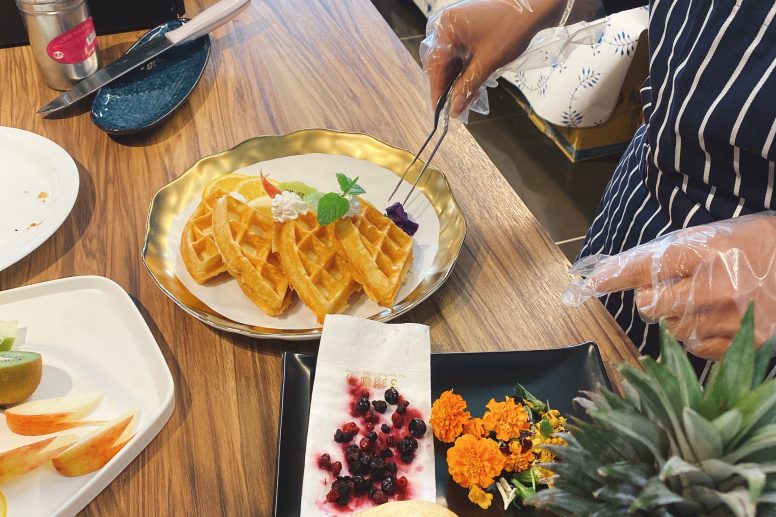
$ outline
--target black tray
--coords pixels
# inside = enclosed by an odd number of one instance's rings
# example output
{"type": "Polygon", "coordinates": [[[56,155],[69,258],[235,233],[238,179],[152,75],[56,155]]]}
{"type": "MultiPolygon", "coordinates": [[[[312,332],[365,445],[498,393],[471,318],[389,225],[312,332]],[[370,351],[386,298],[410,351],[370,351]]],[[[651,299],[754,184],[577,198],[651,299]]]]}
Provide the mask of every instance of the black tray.
{"type": "MultiPolygon", "coordinates": [[[[485,409],[485,405],[491,398],[500,399],[512,393],[515,382],[520,382],[535,395],[568,416],[583,416],[579,408],[573,406],[572,399],[584,390],[591,390],[600,384],[611,387],[603,366],[597,345],[593,342],[560,349],[525,351],[474,353],[431,354],[431,377],[432,401],[442,392],[452,388],[464,397],[473,416],[481,416],[485,409]]],[[[283,357],[283,370],[274,509],[275,517],[291,517],[299,515],[309,410],[316,363],[316,356],[286,352],[283,357]]],[[[467,491],[454,483],[448,474],[445,459],[446,446],[435,441],[437,499],[445,499],[450,509],[461,516],[478,515],[541,515],[535,510],[519,510],[512,507],[505,514],[499,495],[495,496],[491,508],[487,511],[481,510],[467,500],[467,491]]]]}

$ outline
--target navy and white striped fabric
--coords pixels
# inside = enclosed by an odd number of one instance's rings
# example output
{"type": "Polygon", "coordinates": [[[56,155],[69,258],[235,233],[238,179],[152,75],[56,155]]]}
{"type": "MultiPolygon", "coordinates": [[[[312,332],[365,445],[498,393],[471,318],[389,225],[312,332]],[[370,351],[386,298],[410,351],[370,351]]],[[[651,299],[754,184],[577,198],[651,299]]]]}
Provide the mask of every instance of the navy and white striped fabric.
{"type": "MultiPolygon", "coordinates": [[[[772,0],[652,0],[650,7],[650,79],[642,90],[645,124],[639,129],[610,181],[580,255],[616,254],[674,230],[776,208],[773,192],[776,155],[776,21],[776,3],[772,0]]],[[[602,300],[641,352],[658,355],[657,328],[641,321],[635,308],[632,291],[608,295],[602,300]]],[[[708,369],[704,361],[699,370],[708,369]]]]}

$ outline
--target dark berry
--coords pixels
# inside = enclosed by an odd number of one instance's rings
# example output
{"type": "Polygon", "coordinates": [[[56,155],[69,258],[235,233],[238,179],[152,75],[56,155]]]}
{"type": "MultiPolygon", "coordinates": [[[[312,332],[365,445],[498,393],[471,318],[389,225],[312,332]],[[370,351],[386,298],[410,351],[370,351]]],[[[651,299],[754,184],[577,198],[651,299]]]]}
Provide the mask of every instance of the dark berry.
{"type": "Polygon", "coordinates": [[[348,495],[342,494],[344,495],[340,495],[336,500],[336,504],[343,506],[347,506],[350,500],[348,495]]]}
{"type": "Polygon", "coordinates": [[[365,437],[360,440],[359,445],[360,448],[365,451],[369,450],[372,447],[373,443],[367,438],[365,437]]]}
{"type": "Polygon", "coordinates": [[[376,503],[378,504],[382,504],[386,503],[388,499],[384,492],[381,490],[376,490],[375,494],[373,498],[376,503]]]}
{"type": "Polygon", "coordinates": [[[391,387],[385,391],[384,396],[386,402],[393,405],[397,403],[399,399],[399,393],[395,388],[391,387]]]}
{"type": "Polygon", "coordinates": [[[369,432],[373,431],[374,429],[374,424],[370,423],[367,423],[366,426],[366,431],[369,432]]]}
{"type": "Polygon", "coordinates": [[[408,483],[407,479],[405,476],[401,476],[396,480],[396,484],[398,488],[403,490],[407,487],[408,483]]]}
{"type": "Polygon", "coordinates": [[[389,474],[394,475],[397,473],[398,467],[396,463],[394,462],[386,462],[386,470],[389,474]]]}
{"type": "Polygon", "coordinates": [[[414,453],[410,452],[406,452],[408,453],[403,453],[401,454],[401,458],[404,463],[410,463],[413,461],[414,457],[414,453]]]}
{"type": "Polygon", "coordinates": [[[354,492],[361,494],[366,493],[369,488],[371,487],[372,483],[371,479],[358,475],[353,478],[354,486],[354,492]]]}
{"type": "Polygon", "coordinates": [[[322,454],[318,461],[318,465],[321,469],[328,470],[331,468],[331,459],[329,454],[322,454]]]}
{"type": "Polygon", "coordinates": [[[391,417],[392,421],[395,428],[400,429],[403,427],[404,422],[404,418],[400,413],[396,412],[391,415],[391,417]]]}
{"type": "Polygon", "coordinates": [[[339,495],[338,491],[333,488],[327,493],[326,497],[326,501],[334,503],[339,496],[339,495]]]}
{"type": "Polygon", "coordinates": [[[389,448],[387,447],[382,450],[381,455],[384,458],[388,458],[393,456],[394,454],[392,450],[389,448]]]}
{"type": "Polygon", "coordinates": [[[397,448],[401,454],[411,453],[418,449],[418,443],[415,439],[408,435],[397,443],[397,448]]]}
{"type": "Polygon", "coordinates": [[[360,430],[358,426],[353,422],[349,422],[342,426],[342,431],[345,433],[353,435],[357,435],[358,434],[360,430]]]}
{"type": "Polygon", "coordinates": [[[356,410],[357,412],[362,414],[367,412],[368,411],[370,407],[370,403],[368,398],[362,397],[357,401],[356,406],[356,410]]]}
{"type": "Polygon", "coordinates": [[[366,436],[368,440],[373,441],[373,442],[377,440],[378,436],[376,432],[372,431],[368,433],[367,434],[366,436]]]}
{"type": "Polygon", "coordinates": [[[373,424],[379,422],[379,418],[377,414],[370,410],[366,416],[365,417],[366,422],[373,424]]]}
{"type": "Polygon", "coordinates": [[[334,435],[334,441],[338,443],[345,443],[349,441],[351,440],[345,438],[348,436],[346,432],[345,434],[341,429],[337,429],[334,435]]]}
{"type": "Polygon", "coordinates": [[[374,487],[371,487],[368,491],[368,496],[372,499],[374,499],[378,489],[374,487]]]}
{"type": "Polygon", "coordinates": [[[396,487],[394,479],[391,477],[387,477],[382,481],[381,486],[382,491],[387,494],[391,494],[395,491],[396,487]]]}
{"type": "Polygon", "coordinates": [[[422,419],[418,418],[413,418],[410,422],[408,427],[409,431],[414,437],[419,438],[423,436],[426,433],[427,427],[425,423],[422,419]]]}
{"type": "Polygon", "coordinates": [[[390,427],[386,424],[382,424],[381,427],[381,431],[386,434],[390,433],[391,431],[390,427]]]}
{"type": "Polygon", "coordinates": [[[331,464],[331,471],[332,475],[337,476],[341,473],[342,465],[340,461],[336,461],[331,464]]]}
{"type": "Polygon", "coordinates": [[[353,445],[348,446],[346,450],[346,454],[350,454],[357,453],[359,452],[359,448],[357,445],[353,444],[353,445]]]}
{"type": "Polygon", "coordinates": [[[405,400],[398,403],[396,410],[399,414],[404,414],[409,404],[410,403],[405,400]]]}
{"type": "Polygon", "coordinates": [[[376,400],[371,402],[376,412],[383,413],[387,410],[387,404],[385,401],[381,400],[376,400]]]}

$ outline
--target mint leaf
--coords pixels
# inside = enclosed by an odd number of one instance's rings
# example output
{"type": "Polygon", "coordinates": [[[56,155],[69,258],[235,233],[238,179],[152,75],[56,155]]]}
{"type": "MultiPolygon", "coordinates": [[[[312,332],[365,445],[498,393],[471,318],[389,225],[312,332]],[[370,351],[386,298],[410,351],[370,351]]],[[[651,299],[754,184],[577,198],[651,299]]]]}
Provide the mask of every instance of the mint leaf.
{"type": "Polygon", "coordinates": [[[349,208],[349,201],[336,193],[327,193],[321,197],[318,203],[317,218],[319,224],[325,226],[331,223],[345,215],[349,208]]]}
{"type": "Polygon", "coordinates": [[[336,173],[337,180],[339,184],[340,188],[343,193],[347,193],[352,186],[355,182],[342,173],[336,173]]]}
{"type": "Polygon", "coordinates": [[[548,438],[552,435],[554,431],[552,426],[548,420],[542,419],[540,423],[539,429],[541,434],[544,438],[548,438]]]}
{"type": "Polygon", "coordinates": [[[341,173],[336,173],[337,179],[340,187],[343,193],[343,196],[348,194],[353,195],[357,195],[365,193],[365,190],[361,186],[357,184],[359,178],[351,179],[341,173]]]}

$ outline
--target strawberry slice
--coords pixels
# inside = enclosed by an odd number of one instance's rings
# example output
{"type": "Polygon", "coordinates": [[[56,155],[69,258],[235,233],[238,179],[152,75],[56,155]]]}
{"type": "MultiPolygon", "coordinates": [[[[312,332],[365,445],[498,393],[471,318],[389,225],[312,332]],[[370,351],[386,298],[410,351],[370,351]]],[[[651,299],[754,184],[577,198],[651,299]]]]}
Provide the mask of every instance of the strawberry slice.
{"type": "Polygon", "coordinates": [[[274,198],[274,197],[282,192],[280,189],[268,181],[268,179],[261,172],[261,178],[263,187],[265,191],[270,198],[274,198]]]}

